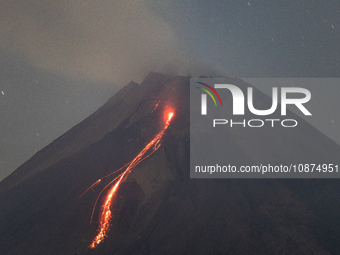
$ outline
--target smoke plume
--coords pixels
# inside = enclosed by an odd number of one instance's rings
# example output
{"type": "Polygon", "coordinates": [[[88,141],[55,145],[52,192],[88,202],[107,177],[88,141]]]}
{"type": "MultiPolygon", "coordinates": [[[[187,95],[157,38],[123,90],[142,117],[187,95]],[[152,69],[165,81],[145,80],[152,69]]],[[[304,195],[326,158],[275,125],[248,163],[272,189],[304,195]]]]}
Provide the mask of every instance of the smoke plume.
{"type": "Polygon", "coordinates": [[[142,1],[131,1],[117,0],[113,1],[95,0],[75,0],[71,1],[65,0],[34,0],[30,1],[19,0],[15,1],[3,1],[0,10],[0,49],[21,54],[37,67],[60,74],[89,80],[105,82],[112,82],[123,86],[129,80],[141,81],[149,71],[156,71],[174,74],[187,74],[195,65],[190,62],[179,44],[171,27],[151,12],[142,1]]]}

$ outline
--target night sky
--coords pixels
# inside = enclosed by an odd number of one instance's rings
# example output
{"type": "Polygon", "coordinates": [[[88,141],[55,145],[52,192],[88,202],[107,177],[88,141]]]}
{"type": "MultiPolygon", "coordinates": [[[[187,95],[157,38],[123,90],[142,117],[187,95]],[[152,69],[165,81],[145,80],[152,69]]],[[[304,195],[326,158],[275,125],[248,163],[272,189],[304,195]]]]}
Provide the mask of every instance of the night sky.
{"type": "MultiPolygon", "coordinates": [[[[240,77],[281,77],[340,78],[340,2],[311,0],[291,1],[152,1],[114,1],[18,0],[14,1],[1,1],[0,8],[0,181],[38,151],[92,113],[131,80],[139,82],[151,71],[158,71],[166,74],[201,75],[221,74],[240,77]]],[[[340,144],[340,131],[339,102],[340,88],[336,83],[331,87],[315,91],[328,99],[321,103],[327,111],[315,116],[315,126],[340,144]]]]}

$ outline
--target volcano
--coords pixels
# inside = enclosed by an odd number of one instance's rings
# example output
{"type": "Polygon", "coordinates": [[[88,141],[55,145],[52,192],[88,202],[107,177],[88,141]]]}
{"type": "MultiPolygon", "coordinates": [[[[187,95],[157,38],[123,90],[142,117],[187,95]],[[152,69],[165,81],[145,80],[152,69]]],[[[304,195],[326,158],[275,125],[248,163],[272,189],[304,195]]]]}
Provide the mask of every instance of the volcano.
{"type": "MultiPolygon", "coordinates": [[[[1,255],[14,254],[228,254],[340,254],[340,219],[339,180],[335,179],[190,179],[189,167],[190,163],[189,77],[181,76],[170,77],[157,73],[150,73],[141,84],[130,82],[93,114],[40,151],[0,183],[0,251],[1,255]],[[137,165],[120,185],[114,201],[113,215],[106,238],[94,249],[89,248],[98,231],[99,206],[95,207],[92,225],[90,220],[93,207],[100,192],[113,179],[105,178],[83,194],[97,180],[112,173],[132,161],[155,136],[163,130],[165,125],[164,115],[171,108],[174,114],[169,125],[164,132],[157,150],[137,165]]],[[[340,147],[299,117],[295,116],[299,121],[298,134],[290,139],[269,134],[270,139],[275,141],[270,150],[257,146],[267,138],[261,133],[251,138],[234,137],[234,142],[228,150],[242,150],[249,145],[257,148],[257,154],[271,156],[270,151],[282,151],[288,156],[310,155],[321,159],[330,157],[338,159],[340,155],[340,147]]],[[[268,97],[258,91],[254,94],[258,101],[269,101],[268,97]]],[[[252,157],[246,157],[244,161],[251,166],[252,157]]],[[[100,196],[97,204],[103,203],[104,196],[100,196]]]]}

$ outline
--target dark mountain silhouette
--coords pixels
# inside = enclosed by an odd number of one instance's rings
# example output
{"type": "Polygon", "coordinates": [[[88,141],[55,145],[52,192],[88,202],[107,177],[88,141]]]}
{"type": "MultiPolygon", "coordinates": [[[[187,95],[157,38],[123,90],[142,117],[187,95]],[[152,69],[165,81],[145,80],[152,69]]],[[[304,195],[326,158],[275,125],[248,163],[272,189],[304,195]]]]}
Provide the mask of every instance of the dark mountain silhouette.
{"type": "MultiPolygon", "coordinates": [[[[340,218],[339,181],[335,179],[189,179],[189,154],[190,150],[189,131],[189,77],[167,77],[158,73],[150,73],[141,84],[131,82],[92,115],[40,151],[0,183],[0,251],[1,255],[14,254],[249,254],[340,254],[340,218]],[[134,169],[119,190],[111,228],[107,238],[94,251],[88,248],[97,231],[98,207],[95,212],[93,224],[89,223],[94,202],[101,189],[110,181],[106,179],[79,199],[80,195],[98,179],[118,169],[133,159],[164,126],[163,113],[167,106],[175,108],[175,115],[162,140],[162,144],[158,150],[134,169]]],[[[266,137],[260,132],[254,137],[249,138],[235,137],[229,146],[246,155],[245,162],[250,165],[253,159],[245,147],[257,145],[257,155],[270,157],[279,150],[287,157],[315,157],[319,160],[339,159],[340,147],[301,119],[296,116],[300,123],[295,136],[280,137],[268,131],[266,137]],[[259,146],[265,139],[273,141],[270,149],[259,146]]],[[[257,91],[257,101],[269,101],[268,97],[257,91]]]]}

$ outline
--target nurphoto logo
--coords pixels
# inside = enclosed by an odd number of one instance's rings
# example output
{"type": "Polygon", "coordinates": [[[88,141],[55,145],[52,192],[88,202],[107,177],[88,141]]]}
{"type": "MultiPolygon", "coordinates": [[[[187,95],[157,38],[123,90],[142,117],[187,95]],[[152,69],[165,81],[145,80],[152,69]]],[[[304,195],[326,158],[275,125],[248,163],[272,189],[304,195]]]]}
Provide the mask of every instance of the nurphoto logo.
{"type": "MultiPolygon", "coordinates": [[[[232,115],[245,115],[245,96],[242,90],[234,84],[214,84],[214,87],[205,83],[197,82],[198,83],[205,86],[207,89],[200,87],[196,87],[204,92],[201,95],[201,115],[208,115],[207,94],[211,97],[214,102],[215,106],[218,106],[214,95],[217,96],[221,106],[223,106],[221,98],[216,89],[221,89],[221,94],[226,91],[231,93],[233,102],[232,115]],[[211,93],[208,89],[209,89],[213,92],[211,93]]],[[[295,105],[304,115],[308,116],[312,115],[303,104],[307,103],[311,98],[311,94],[308,89],[297,87],[282,87],[280,90],[280,94],[281,116],[285,116],[287,113],[287,105],[295,105]],[[289,97],[292,93],[296,98],[289,97]]],[[[264,126],[266,122],[270,123],[273,128],[276,122],[280,122],[282,127],[294,127],[298,125],[297,120],[293,119],[267,119],[251,119],[247,121],[245,119],[240,122],[236,122],[231,119],[230,120],[224,119],[213,119],[213,126],[220,125],[224,125],[230,123],[231,128],[236,125],[254,127],[260,127],[264,126]]],[[[279,95],[277,86],[272,88],[272,103],[270,109],[255,109],[253,101],[253,87],[247,87],[247,106],[249,111],[253,114],[259,116],[267,116],[273,114],[277,109],[279,102],[279,95]]]]}

